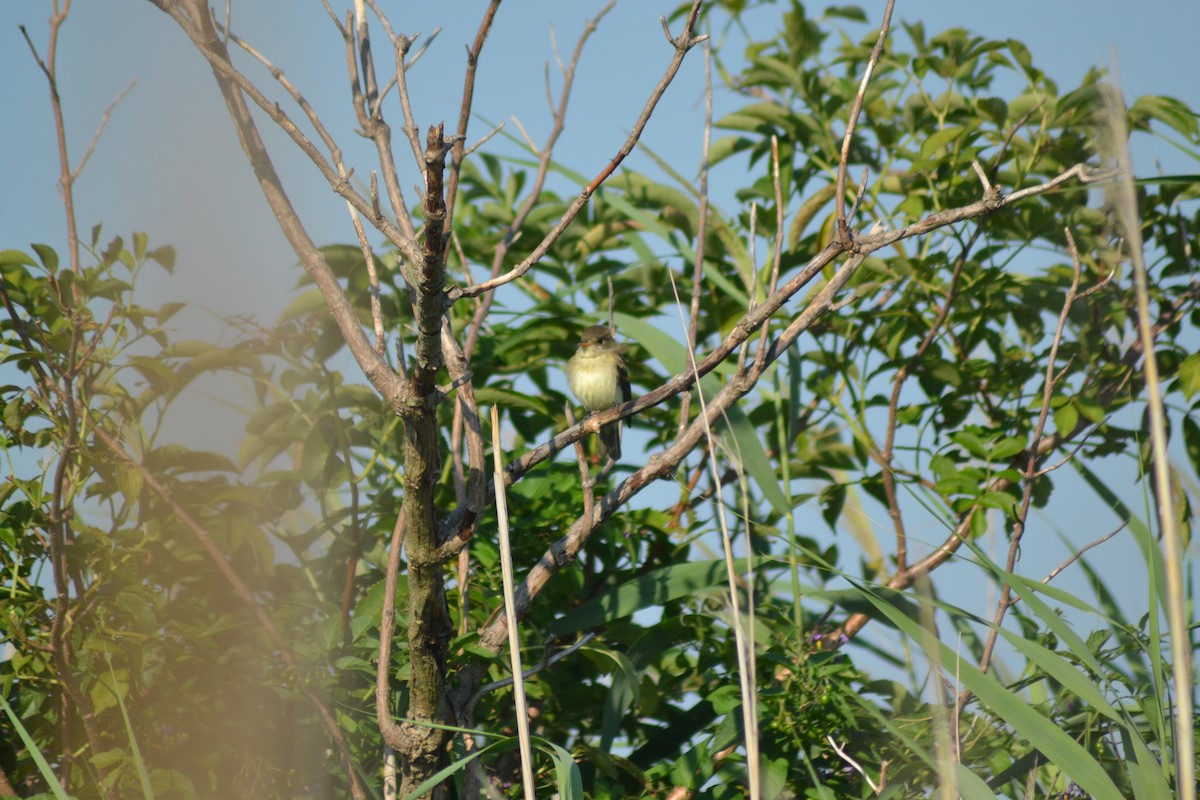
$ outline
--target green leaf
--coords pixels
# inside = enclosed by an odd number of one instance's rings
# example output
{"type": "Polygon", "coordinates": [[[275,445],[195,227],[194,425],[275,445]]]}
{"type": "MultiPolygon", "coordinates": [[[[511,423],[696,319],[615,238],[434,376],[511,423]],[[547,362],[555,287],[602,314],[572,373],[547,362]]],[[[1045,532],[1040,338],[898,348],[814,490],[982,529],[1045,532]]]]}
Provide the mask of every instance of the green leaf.
{"type": "Polygon", "coordinates": [[[1017,498],[1007,492],[993,491],[989,491],[977,497],[976,501],[980,506],[1009,512],[1013,511],[1017,503],[1017,498]]]}
{"type": "Polygon", "coordinates": [[[739,463],[751,477],[775,510],[783,516],[791,512],[791,506],[779,482],[773,465],[765,450],[757,430],[737,405],[732,405],[725,414],[728,424],[728,429],[731,434],[729,457],[739,463]]]}
{"type": "Polygon", "coordinates": [[[954,770],[959,789],[964,800],[994,800],[996,796],[983,779],[963,763],[954,763],[954,770]]]}
{"type": "Polygon", "coordinates": [[[1200,390],[1200,353],[1193,353],[1187,357],[1180,363],[1178,377],[1180,387],[1188,401],[1200,390]]]}
{"type": "Polygon", "coordinates": [[[116,464],[116,478],[119,491],[128,501],[136,501],[140,495],[144,480],[140,467],[123,460],[116,464]]]}
{"type": "Polygon", "coordinates": [[[498,387],[477,387],[475,393],[477,405],[498,405],[502,408],[522,408],[544,414],[548,412],[547,403],[543,400],[533,398],[526,394],[498,387]]]}
{"type": "Polygon", "coordinates": [[[1073,432],[1078,423],[1079,417],[1079,413],[1073,402],[1069,401],[1054,411],[1054,422],[1056,431],[1064,436],[1073,432]]]}
{"type": "MultiPolygon", "coordinates": [[[[147,770],[129,716],[127,708],[119,692],[116,696],[131,751],[131,760],[135,767],[138,775],[143,797],[147,800],[152,800],[155,796],[147,770]]],[[[113,668],[109,654],[106,650],[104,654],[114,685],[118,682],[116,674],[113,668]]]]}
{"type": "Polygon", "coordinates": [[[976,102],[979,108],[993,123],[999,127],[1004,125],[1008,117],[1008,105],[1003,99],[994,97],[981,98],[976,102]]]}
{"type": "Polygon", "coordinates": [[[556,744],[535,737],[535,741],[540,749],[550,753],[555,767],[555,776],[557,788],[556,796],[565,800],[581,800],[585,797],[583,787],[581,774],[577,764],[568,751],[556,744]]]}
{"type": "Polygon", "coordinates": [[[617,664],[617,669],[613,672],[610,686],[605,698],[601,729],[600,749],[605,752],[610,752],[624,717],[633,704],[639,681],[637,669],[624,653],[614,650],[605,652],[617,664]]]}
{"type": "Polygon", "coordinates": [[[128,670],[122,669],[98,675],[89,692],[95,713],[100,713],[107,709],[115,707],[129,692],[128,670]]]}
{"type": "Polygon", "coordinates": [[[861,7],[855,6],[830,6],[824,10],[824,16],[831,18],[841,18],[864,23],[868,21],[866,13],[861,7]]]}
{"type": "Polygon", "coordinates": [[[176,262],[176,252],[173,246],[165,245],[147,253],[148,258],[160,264],[169,274],[173,274],[174,269],[176,262]]]}
{"type": "Polygon", "coordinates": [[[991,461],[1007,461],[1025,449],[1025,440],[1019,437],[1008,437],[993,445],[991,448],[989,456],[991,461]]]}
{"type": "Polygon", "coordinates": [[[0,708],[5,712],[28,752],[34,761],[42,778],[50,788],[55,800],[70,800],[70,797],[64,789],[38,746],[4,696],[0,692],[0,708]]]}
{"type": "Polygon", "coordinates": [[[1028,73],[1032,70],[1032,58],[1029,50],[1024,44],[1017,40],[1010,38],[1007,42],[1008,47],[1018,64],[1028,73]]]}
{"type": "Polygon", "coordinates": [[[742,698],[739,686],[734,684],[726,683],[707,695],[704,699],[709,702],[718,714],[728,714],[741,706],[742,698]]]}
{"type": "Polygon", "coordinates": [[[1130,110],[1131,125],[1144,125],[1147,120],[1153,119],[1163,122],[1193,142],[1200,131],[1200,123],[1196,114],[1183,102],[1174,98],[1163,96],[1148,96],[1137,97],[1130,110]]]}
{"type": "Polygon", "coordinates": [[[47,245],[35,243],[31,245],[41,261],[46,270],[52,275],[57,272],[59,265],[59,259],[55,250],[47,245]]]}
{"type": "Polygon", "coordinates": [[[179,311],[187,305],[181,302],[167,302],[160,307],[156,313],[156,321],[158,325],[162,325],[175,315],[179,311]]]}
{"type": "Polygon", "coordinates": [[[365,632],[378,625],[385,595],[386,582],[380,579],[370,587],[355,605],[350,622],[352,640],[356,641],[360,639],[365,632]]]}
{"type": "Polygon", "coordinates": [[[1059,654],[1021,635],[1000,627],[999,632],[1012,646],[1040,668],[1045,673],[1060,683],[1068,690],[1102,714],[1118,724],[1124,724],[1124,718],[1107,700],[1099,688],[1093,681],[1089,680],[1076,668],[1059,654]]]}
{"type": "Polygon", "coordinates": [[[966,129],[961,126],[951,126],[935,132],[926,138],[921,147],[920,154],[921,159],[928,159],[955,140],[964,135],[966,129]]]}
{"type": "Polygon", "coordinates": [[[36,266],[36,262],[27,254],[21,251],[13,249],[0,250],[0,266],[36,266]]]}
{"type": "Polygon", "coordinates": [[[1200,426],[1191,414],[1183,415],[1183,431],[1184,445],[1195,472],[1200,474],[1200,426]]]}

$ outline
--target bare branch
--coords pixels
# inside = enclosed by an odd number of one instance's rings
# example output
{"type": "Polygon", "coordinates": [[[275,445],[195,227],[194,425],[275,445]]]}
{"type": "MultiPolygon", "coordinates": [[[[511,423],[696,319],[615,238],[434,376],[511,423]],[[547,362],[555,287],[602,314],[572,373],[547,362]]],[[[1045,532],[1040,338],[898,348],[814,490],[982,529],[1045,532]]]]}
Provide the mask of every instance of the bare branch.
{"type": "Polygon", "coordinates": [[[494,136],[504,129],[505,123],[502,122],[494,128],[482,138],[464,152],[464,158],[470,155],[494,136]]]}
{"type": "Polygon", "coordinates": [[[445,221],[445,230],[449,231],[452,227],[454,206],[457,195],[468,125],[472,107],[478,62],[500,4],[500,0],[491,0],[482,19],[473,44],[467,51],[467,67],[464,79],[460,112],[455,135],[461,137],[455,145],[452,154],[449,179],[446,184],[446,201],[448,212],[445,221]]]}
{"type": "MultiPolygon", "coordinates": [[[[566,112],[573,88],[575,75],[584,46],[603,18],[612,8],[616,2],[609,2],[597,15],[586,23],[577,42],[570,62],[564,73],[564,81],[557,106],[554,111],[554,122],[546,141],[540,150],[535,147],[519,121],[514,117],[514,121],[533,151],[539,158],[538,169],[532,186],[494,252],[491,267],[491,279],[495,279],[500,273],[504,260],[541,196],[548,175],[555,146],[565,127],[566,112]]],[[[488,292],[476,309],[467,332],[464,349],[469,358],[474,351],[483,322],[489,313],[495,293],[488,292]]]]}
{"type": "Polygon", "coordinates": [[[396,48],[396,72],[395,76],[404,124],[402,130],[411,147],[423,179],[425,167],[418,135],[419,131],[412,111],[407,80],[407,66],[405,61],[406,55],[416,37],[399,36],[393,40],[396,48]]]}
{"type": "Polygon", "coordinates": [[[78,164],[71,174],[72,182],[76,181],[86,166],[106,126],[111,114],[116,107],[137,84],[137,79],[132,79],[118,94],[103,113],[92,138],[78,164]]]}
{"type": "MultiPolygon", "coordinates": [[[[363,134],[375,144],[386,191],[399,228],[400,239],[394,239],[388,232],[392,227],[380,211],[377,199],[373,204],[374,215],[368,216],[374,226],[400,249],[406,261],[413,262],[418,260],[415,228],[398,178],[391,146],[390,128],[382,118],[375,81],[368,29],[362,0],[357,0],[355,13],[348,12],[345,24],[340,22],[326,3],[326,8],[343,39],[351,88],[352,105],[363,134]],[[362,61],[362,72],[360,77],[360,56],[362,61]]],[[[391,30],[385,18],[380,17],[390,36],[391,30]]],[[[366,216],[366,209],[359,206],[359,211],[366,216]]],[[[405,274],[410,283],[412,277],[405,274]]]]}
{"type": "MultiPolygon", "coordinates": [[[[1127,523],[1122,522],[1116,529],[1080,548],[1048,574],[1042,581],[1043,586],[1051,581],[1088,551],[1112,539],[1127,527],[1127,523]]],[[[1014,596],[1009,599],[1010,606],[1020,602],[1020,596],[1014,596]]]]}
{"type": "MultiPolygon", "coordinates": [[[[1065,297],[1047,359],[1041,406],[1026,461],[1022,499],[1014,521],[1006,564],[1006,572],[1013,573],[1020,553],[1020,544],[1024,534],[1035,482],[1038,478],[1038,449],[1048,417],[1056,383],[1055,374],[1057,355],[1065,328],[1067,317],[1076,300],[1081,276],[1080,256],[1070,229],[1066,229],[1065,233],[1073,265],[1073,279],[1065,297]]],[[[992,625],[989,629],[979,663],[979,670],[984,673],[988,670],[1003,620],[1010,605],[1011,585],[1005,581],[998,601],[992,625]]],[[[971,696],[970,690],[959,693],[956,707],[960,713],[971,696]]]]}
{"type": "Polygon", "coordinates": [[[883,791],[884,785],[884,775],[888,762],[885,760],[882,762],[880,780],[878,784],[868,775],[861,765],[847,754],[832,736],[826,736],[826,740],[834,750],[837,755],[864,778],[868,785],[875,794],[879,794],[883,791]]]}
{"type": "MultiPolygon", "coordinates": [[[[594,506],[594,483],[589,474],[587,456],[582,439],[574,443],[577,461],[580,471],[583,500],[583,511],[582,518],[585,522],[591,520],[594,506]]],[[[576,420],[571,406],[568,402],[565,406],[565,415],[569,426],[576,425],[576,420]]]]}
{"type": "MultiPolygon", "coordinates": [[[[706,42],[704,46],[705,86],[705,117],[700,168],[698,216],[687,333],[686,348],[689,353],[695,353],[696,348],[703,274],[703,263],[706,253],[708,202],[708,184],[713,105],[711,45],[706,42]]],[[[690,416],[691,392],[685,392],[681,398],[677,435],[683,434],[690,416]]]]}
{"type": "Polygon", "coordinates": [[[75,174],[71,169],[67,146],[65,121],[58,86],[56,59],[59,33],[69,14],[71,1],[67,0],[61,8],[55,3],[50,22],[50,29],[46,60],[42,59],[23,24],[19,28],[36,62],[46,77],[49,85],[52,112],[54,117],[60,172],[60,190],[66,218],[69,260],[72,273],[80,273],[79,246],[73,189],[75,174]]]}
{"type": "Polygon", "coordinates": [[[523,275],[546,254],[552,245],[558,240],[596,191],[628,155],[636,144],[662,96],[676,75],[688,51],[697,44],[705,40],[707,36],[695,36],[691,32],[699,12],[702,0],[693,0],[693,4],[684,33],[671,41],[676,50],[672,61],[654,89],[627,139],[610,162],[582,191],[549,233],[534,249],[530,256],[508,272],[471,287],[459,288],[450,292],[451,301],[463,296],[477,296],[510,282],[523,275]]]}
{"type": "Polygon", "coordinates": [[[873,49],[849,115],[846,131],[844,135],[837,176],[835,196],[838,232],[839,237],[849,238],[850,233],[845,214],[845,187],[850,147],[872,73],[882,53],[890,25],[895,0],[888,0],[877,41],[873,49]]]}

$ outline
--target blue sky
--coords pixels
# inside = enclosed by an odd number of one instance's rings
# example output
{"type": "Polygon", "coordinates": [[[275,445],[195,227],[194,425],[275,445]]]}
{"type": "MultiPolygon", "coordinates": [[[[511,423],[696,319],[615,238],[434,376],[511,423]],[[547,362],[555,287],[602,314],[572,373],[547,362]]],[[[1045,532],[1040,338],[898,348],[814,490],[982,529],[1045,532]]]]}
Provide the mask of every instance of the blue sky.
{"type": "MultiPolygon", "coordinates": [[[[134,78],[138,84],[116,111],[76,191],[81,228],[103,221],[107,234],[147,231],[153,242],[175,244],[181,256],[178,276],[153,288],[167,299],[185,299],[221,314],[257,313],[269,321],[284,304],[293,282],[285,271],[295,261],[262,201],[239,150],[208,70],[172,21],[145,0],[75,4],[60,43],[60,82],[74,159],[81,155],[107,105],[134,78]]],[[[1168,94],[1200,109],[1200,87],[1189,64],[1200,22],[1200,4],[1189,0],[1146,0],[1141,3],[1013,0],[1005,3],[900,0],[897,20],[921,20],[929,33],[957,25],[991,38],[1015,37],[1028,45],[1037,63],[1066,88],[1092,67],[1109,64],[1116,53],[1126,94],[1168,94]]],[[[0,164],[0,242],[7,247],[64,241],[52,124],[45,83],[16,27],[23,23],[44,52],[50,3],[28,1],[0,6],[0,90],[9,119],[0,164]]],[[[584,54],[565,133],[557,151],[561,162],[594,175],[614,153],[670,56],[657,19],[676,3],[624,0],[604,19],[584,54]]],[[[603,3],[535,1],[503,3],[482,59],[470,140],[515,115],[539,144],[549,128],[542,69],[551,57],[551,24],[562,52],[570,52],[585,19],[595,15],[603,3]]],[[[363,177],[369,168],[368,152],[350,131],[343,49],[334,28],[315,0],[234,2],[234,28],[282,67],[331,126],[363,177]]],[[[444,29],[411,77],[417,119],[423,124],[456,119],[465,44],[472,39],[485,2],[456,2],[454,14],[436,10],[444,4],[384,2],[397,29],[411,33],[444,29]]],[[[697,52],[689,59],[643,139],[685,175],[694,175],[699,157],[703,62],[697,52]]],[[[279,147],[289,192],[320,242],[353,241],[344,208],[303,157],[279,147]]],[[[1154,157],[1170,172],[1198,169],[1158,142],[1139,142],[1138,172],[1151,171],[1154,157]]],[[[751,34],[769,35],[778,21],[779,7],[769,6],[749,14],[751,34]]],[[[719,191],[739,177],[715,173],[714,199],[732,210],[719,191]]],[[[741,100],[718,91],[717,115],[741,100]]],[[[863,4],[875,25],[883,3],[863,4]]],[[[629,163],[647,170],[647,160],[635,152],[629,163]]]]}
{"type": "MultiPolygon", "coordinates": [[[[272,219],[238,148],[210,73],[173,21],[144,0],[76,3],[60,41],[59,72],[73,158],[79,159],[110,101],[134,78],[138,84],[116,111],[76,190],[81,231],[101,221],[108,235],[147,231],[153,245],[172,243],[179,252],[177,275],[169,280],[149,276],[144,306],[181,299],[208,311],[183,320],[191,335],[220,336],[223,315],[254,315],[267,325],[288,301],[299,274],[294,257],[272,219]]],[[[1195,36],[1200,27],[1200,3],[1193,0],[1051,0],[900,2],[895,12],[899,20],[921,20],[929,33],[960,26],[990,38],[1015,38],[1027,44],[1036,62],[1064,88],[1073,86],[1089,68],[1117,63],[1126,97],[1168,94],[1200,109],[1200,83],[1195,76],[1195,36]]],[[[44,54],[50,3],[27,0],[0,5],[0,91],[7,117],[0,166],[0,248],[28,249],[30,241],[65,246],[63,216],[56,190],[58,170],[46,85],[16,26],[24,24],[44,54]]],[[[595,175],[613,155],[671,56],[657,19],[677,3],[623,0],[603,21],[584,54],[557,159],[582,173],[595,175]]],[[[473,143],[494,123],[516,117],[539,145],[550,128],[542,71],[552,56],[551,24],[562,52],[569,54],[585,20],[599,12],[601,1],[512,0],[502,5],[482,60],[469,141],[473,143]]],[[[281,66],[328,123],[362,178],[370,168],[369,152],[351,131],[342,42],[316,0],[234,0],[234,29],[281,66]]],[[[456,119],[466,43],[473,38],[485,1],[449,4],[382,2],[396,28],[407,33],[442,31],[410,78],[416,114],[421,125],[456,119]]],[[[645,134],[644,142],[685,175],[694,175],[699,161],[704,68],[698,51],[690,57],[645,134]]],[[[345,210],[306,159],[285,145],[277,162],[293,201],[319,243],[354,241],[345,210]]],[[[1136,172],[1151,175],[1158,159],[1166,172],[1197,172],[1200,167],[1163,143],[1144,138],[1134,142],[1136,172]]],[[[781,9],[766,7],[748,15],[751,35],[770,36],[781,9]]],[[[728,189],[745,176],[716,172],[713,197],[728,213],[734,210],[728,189]]],[[[1028,575],[1043,574],[1065,557],[1066,549],[1045,555],[1046,564],[1028,564],[1028,575]]],[[[720,91],[716,99],[718,116],[742,101],[720,91]]],[[[1112,527],[1098,517],[1085,525],[1095,538],[1112,527]]],[[[1140,555],[1113,543],[1113,563],[1140,555]]],[[[884,3],[863,3],[875,26],[884,3]]],[[[630,165],[650,170],[649,160],[635,152],[630,165]]],[[[414,184],[416,173],[406,161],[405,188],[414,184]]],[[[930,540],[942,538],[931,520],[930,540]]],[[[377,54],[387,40],[376,33],[377,54]]]]}

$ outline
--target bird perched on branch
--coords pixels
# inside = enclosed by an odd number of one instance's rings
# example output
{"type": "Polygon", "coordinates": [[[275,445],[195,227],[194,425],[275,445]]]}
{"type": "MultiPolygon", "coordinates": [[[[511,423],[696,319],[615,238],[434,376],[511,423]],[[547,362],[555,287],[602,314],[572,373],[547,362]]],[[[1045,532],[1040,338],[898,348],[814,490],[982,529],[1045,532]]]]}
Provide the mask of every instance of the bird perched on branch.
{"type": "MultiPolygon", "coordinates": [[[[566,365],[566,373],[570,389],[589,413],[604,411],[631,399],[631,390],[623,354],[625,346],[616,342],[612,330],[603,325],[595,325],[584,330],[577,350],[566,365]]],[[[618,420],[603,426],[599,431],[600,455],[616,462],[621,456],[621,432],[622,422],[618,420]]]]}

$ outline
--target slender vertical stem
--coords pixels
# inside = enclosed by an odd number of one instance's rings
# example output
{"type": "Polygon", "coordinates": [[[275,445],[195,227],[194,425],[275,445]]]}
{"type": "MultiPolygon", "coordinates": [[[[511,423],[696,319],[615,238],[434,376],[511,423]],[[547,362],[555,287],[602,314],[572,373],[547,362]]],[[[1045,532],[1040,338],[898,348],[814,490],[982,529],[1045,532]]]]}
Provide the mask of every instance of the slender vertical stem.
{"type": "Polygon", "coordinates": [[[1145,383],[1150,423],[1154,483],[1167,584],[1166,605],[1175,688],[1175,750],[1176,790],[1181,800],[1193,800],[1196,796],[1196,767],[1194,755],[1192,652],[1189,626],[1184,606],[1185,590],[1182,569],[1184,555],[1173,502],[1165,414],[1149,301],[1148,281],[1134,184],[1132,163],[1125,126],[1125,105],[1116,87],[1108,86],[1107,91],[1110,157],[1115,159],[1119,175],[1113,194],[1133,267],[1137,314],[1137,329],[1144,356],[1145,383]]]}
{"type": "Polygon", "coordinates": [[[525,800],[535,800],[527,700],[525,693],[520,647],[520,638],[514,598],[514,576],[504,480],[504,466],[500,438],[499,408],[494,404],[491,409],[491,415],[496,506],[504,599],[504,612],[508,635],[510,663],[513,676],[514,702],[521,756],[521,768],[525,800]]]}

